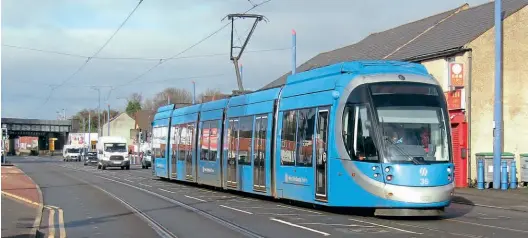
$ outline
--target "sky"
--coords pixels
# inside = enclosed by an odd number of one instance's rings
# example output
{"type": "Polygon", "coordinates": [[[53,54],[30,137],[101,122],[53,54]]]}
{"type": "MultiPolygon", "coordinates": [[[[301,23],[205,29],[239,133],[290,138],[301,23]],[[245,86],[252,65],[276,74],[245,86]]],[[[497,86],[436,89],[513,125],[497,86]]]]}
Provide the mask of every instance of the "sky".
{"type": "MultiPolygon", "coordinates": [[[[210,88],[228,93],[237,88],[235,69],[229,57],[231,27],[227,27],[173,60],[167,61],[145,74],[148,69],[159,63],[159,59],[172,57],[222,27],[228,20],[221,21],[227,14],[243,12],[264,0],[144,0],[135,13],[102,51],[74,76],[69,78],[85,62],[86,58],[24,50],[5,46],[6,45],[91,56],[106,42],[137,4],[139,0],[1,0],[1,62],[1,117],[8,117],[42,119],[57,119],[57,111],[64,109],[68,117],[85,108],[97,108],[99,104],[99,94],[92,86],[100,87],[102,108],[124,109],[127,97],[136,91],[147,98],[168,87],[184,88],[191,91],[194,80],[197,94],[210,88]],[[52,86],[62,84],[66,79],[70,79],[60,87],[52,91],[52,86]]],[[[243,66],[243,83],[245,89],[256,90],[291,70],[291,32],[293,28],[297,33],[297,66],[320,53],[356,43],[370,34],[388,29],[458,7],[466,3],[473,7],[490,0],[445,0],[441,1],[403,0],[397,1],[375,0],[272,0],[249,12],[264,15],[269,21],[259,23],[240,61],[243,66]]],[[[248,19],[235,22],[235,44],[244,40],[252,22],[248,19]]]]}

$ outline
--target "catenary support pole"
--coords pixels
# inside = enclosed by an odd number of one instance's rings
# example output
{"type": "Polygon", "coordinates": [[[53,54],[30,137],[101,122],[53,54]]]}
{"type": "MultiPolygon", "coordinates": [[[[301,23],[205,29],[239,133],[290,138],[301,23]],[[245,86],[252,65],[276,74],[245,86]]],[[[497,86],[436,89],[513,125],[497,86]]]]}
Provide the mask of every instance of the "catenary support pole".
{"type": "Polygon", "coordinates": [[[296,73],[296,32],[293,28],[292,31],[292,75],[296,73]]]}
{"type": "Polygon", "coordinates": [[[495,3],[495,73],[494,96],[494,120],[493,157],[493,165],[494,169],[493,180],[493,185],[494,189],[500,189],[501,175],[501,165],[502,143],[502,13],[502,5],[501,7],[502,0],[496,0],[495,3]]]}

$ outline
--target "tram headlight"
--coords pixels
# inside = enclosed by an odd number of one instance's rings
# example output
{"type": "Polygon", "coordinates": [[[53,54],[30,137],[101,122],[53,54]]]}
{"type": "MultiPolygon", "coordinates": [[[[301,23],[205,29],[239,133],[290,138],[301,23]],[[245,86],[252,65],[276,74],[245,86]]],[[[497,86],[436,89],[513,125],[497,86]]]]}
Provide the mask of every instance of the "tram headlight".
{"type": "Polygon", "coordinates": [[[451,181],[452,179],[451,175],[448,175],[448,181],[451,181]]]}
{"type": "Polygon", "coordinates": [[[391,171],[391,167],[390,166],[385,168],[385,172],[388,173],[391,171]]]}
{"type": "Polygon", "coordinates": [[[380,174],[379,173],[375,173],[374,176],[375,178],[379,177],[380,174]]]}
{"type": "Polygon", "coordinates": [[[448,167],[447,170],[448,173],[451,173],[452,169],[451,171],[451,167],[448,167]]]}
{"type": "Polygon", "coordinates": [[[393,177],[392,175],[387,175],[386,178],[387,181],[391,181],[393,177]]]}
{"type": "Polygon", "coordinates": [[[373,166],[372,169],[373,171],[377,170],[377,166],[373,166]]]}

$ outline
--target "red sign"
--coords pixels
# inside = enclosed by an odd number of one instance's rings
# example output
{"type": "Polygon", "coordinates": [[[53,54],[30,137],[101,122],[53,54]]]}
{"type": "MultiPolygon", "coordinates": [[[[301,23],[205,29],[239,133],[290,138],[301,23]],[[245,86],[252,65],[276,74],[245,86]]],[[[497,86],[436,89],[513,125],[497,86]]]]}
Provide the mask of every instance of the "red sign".
{"type": "Polygon", "coordinates": [[[460,109],[461,107],[461,90],[457,89],[457,90],[450,92],[446,92],[445,94],[447,102],[448,108],[449,109],[460,109]]]}
{"type": "Polygon", "coordinates": [[[461,63],[450,63],[449,67],[450,71],[451,86],[456,87],[464,87],[464,79],[463,64],[461,63]]]}

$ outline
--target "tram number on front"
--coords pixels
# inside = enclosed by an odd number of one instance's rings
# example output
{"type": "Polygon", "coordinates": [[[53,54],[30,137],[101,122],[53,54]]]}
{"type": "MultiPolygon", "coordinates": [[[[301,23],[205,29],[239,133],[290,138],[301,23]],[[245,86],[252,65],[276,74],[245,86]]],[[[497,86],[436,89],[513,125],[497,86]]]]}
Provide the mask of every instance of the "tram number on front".
{"type": "Polygon", "coordinates": [[[428,178],[420,178],[420,185],[429,185],[429,181],[428,178]]]}

